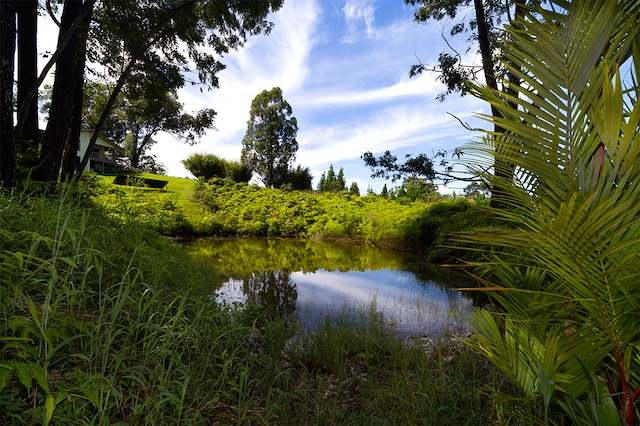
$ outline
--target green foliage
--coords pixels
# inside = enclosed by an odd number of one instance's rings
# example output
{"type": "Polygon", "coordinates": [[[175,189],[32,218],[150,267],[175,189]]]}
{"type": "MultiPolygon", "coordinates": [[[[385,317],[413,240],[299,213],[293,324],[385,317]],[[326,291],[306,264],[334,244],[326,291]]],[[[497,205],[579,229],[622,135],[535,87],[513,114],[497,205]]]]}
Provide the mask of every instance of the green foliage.
{"type": "MultiPolygon", "coordinates": [[[[449,35],[453,37],[464,34],[468,42],[478,43],[478,50],[481,55],[482,65],[464,63],[458,52],[452,49],[438,54],[438,66],[433,66],[421,63],[410,66],[410,77],[429,71],[439,71],[438,78],[446,87],[446,91],[437,95],[436,99],[443,101],[452,93],[468,94],[470,90],[468,81],[476,82],[482,69],[486,73],[497,76],[506,74],[506,69],[492,58],[499,56],[501,45],[499,37],[504,36],[504,30],[501,24],[506,17],[510,17],[519,14],[510,9],[514,3],[518,8],[529,2],[525,0],[513,1],[475,1],[471,9],[469,0],[405,0],[406,4],[417,7],[414,13],[415,22],[427,24],[431,20],[454,22],[450,27],[449,35]],[[483,44],[488,48],[482,49],[483,44]],[[474,13],[470,15],[470,8],[474,13]]],[[[473,50],[469,46],[466,51],[473,50]]]]}
{"type": "Polygon", "coordinates": [[[354,196],[360,196],[360,190],[356,182],[352,182],[349,188],[349,193],[354,196]]]}
{"type": "Polygon", "coordinates": [[[341,167],[337,175],[336,174],[332,165],[331,164],[327,172],[322,174],[317,187],[318,191],[323,192],[338,192],[347,190],[346,185],[346,181],[344,177],[344,171],[341,167]]]}
{"type": "Polygon", "coordinates": [[[188,244],[190,253],[217,262],[217,270],[223,275],[236,279],[246,279],[255,271],[287,270],[291,271],[314,272],[320,268],[328,271],[339,270],[343,271],[350,270],[359,271],[385,269],[397,269],[406,262],[406,254],[391,249],[385,250],[366,245],[348,243],[342,244],[320,240],[269,238],[244,238],[230,239],[226,238],[197,240],[188,244]]]}
{"type": "Polygon", "coordinates": [[[186,169],[190,171],[195,177],[207,180],[214,178],[227,178],[237,182],[248,182],[251,178],[251,171],[239,162],[227,160],[212,154],[195,153],[186,158],[182,162],[186,169]]]}
{"type": "Polygon", "coordinates": [[[294,169],[289,169],[284,179],[285,183],[284,184],[289,186],[293,190],[311,190],[313,177],[310,172],[310,168],[303,168],[299,165],[294,169]]]}
{"type": "MultiPolygon", "coordinates": [[[[467,232],[485,228],[492,225],[497,225],[496,216],[482,205],[474,204],[462,199],[454,199],[453,201],[433,203],[412,224],[407,236],[412,238],[416,246],[429,248],[428,256],[429,262],[451,264],[478,261],[482,256],[468,250],[468,245],[456,241],[456,235],[461,232],[467,232]]],[[[501,228],[505,224],[500,224],[501,228]]]]}
{"type": "MultiPolygon", "coordinates": [[[[317,333],[300,331],[290,317],[275,317],[255,306],[245,308],[215,305],[210,295],[222,280],[202,253],[192,255],[153,232],[133,215],[125,222],[113,210],[126,211],[130,204],[110,211],[92,204],[96,192],[108,192],[111,187],[96,179],[77,187],[81,192],[63,192],[53,199],[36,197],[25,192],[14,194],[0,192],[0,389],[0,423],[17,425],[36,424],[316,424],[324,421],[337,424],[369,424],[388,423],[481,424],[500,423],[502,408],[491,403],[485,391],[502,385],[503,379],[491,375],[479,358],[455,343],[443,340],[423,347],[423,342],[403,342],[396,339],[388,322],[373,310],[345,309],[345,315],[334,324],[321,324],[317,333]]],[[[189,180],[169,178],[168,187],[176,186],[181,194],[189,180]]],[[[163,192],[148,191],[147,196],[163,192]]]]}
{"type": "Polygon", "coordinates": [[[372,178],[382,178],[387,179],[391,178],[393,182],[402,178],[421,179],[432,181],[436,175],[432,160],[424,154],[418,154],[415,158],[410,155],[406,155],[405,163],[399,164],[396,156],[391,154],[387,149],[384,154],[377,158],[370,152],[363,153],[362,158],[366,166],[370,167],[372,174],[372,178]]]}
{"type": "Polygon", "coordinates": [[[397,191],[397,198],[407,198],[412,201],[420,199],[426,201],[434,201],[441,197],[437,190],[437,186],[431,182],[428,182],[423,179],[413,178],[406,178],[400,187],[397,191]]]}
{"type": "Polygon", "coordinates": [[[214,179],[207,183],[200,183],[196,190],[196,197],[208,211],[206,220],[221,234],[240,235],[296,236],[331,238],[347,238],[371,241],[410,239],[411,226],[429,206],[421,203],[413,203],[402,205],[394,201],[376,197],[366,197],[352,196],[345,192],[316,194],[259,187],[255,185],[233,184],[227,181],[214,179]]]}
{"type": "Polygon", "coordinates": [[[510,85],[510,96],[482,86],[473,89],[500,112],[489,120],[506,132],[500,135],[490,134],[471,147],[479,170],[483,170],[496,154],[501,163],[517,171],[517,180],[495,178],[491,183],[505,189],[499,200],[506,208],[494,212],[513,227],[483,231],[460,240],[484,245],[486,292],[493,297],[498,315],[481,311],[471,320],[476,332],[470,344],[512,379],[520,391],[531,422],[587,424],[637,424],[640,411],[637,400],[640,393],[640,340],[637,311],[640,303],[637,278],[640,274],[640,185],[638,126],[640,126],[638,40],[640,8],[636,1],[603,1],[579,2],[555,1],[544,9],[537,7],[509,30],[513,41],[505,45],[506,60],[522,85],[510,85]],[[629,69],[629,78],[623,78],[622,69],[629,69]]]}
{"type": "MultiPolygon", "coordinates": [[[[419,342],[402,342],[394,337],[393,330],[380,314],[369,306],[345,307],[343,315],[334,322],[327,320],[314,331],[299,337],[299,344],[287,353],[290,364],[304,366],[305,375],[300,380],[309,385],[304,392],[295,399],[299,419],[308,424],[316,424],[325,421],[329,424],[427,424],[450,425],[503,424],[496,406],[491,403],[487,395],[490,388],[482,386],[482,367],[472,353],[458,345],[447,343],[446,339],[423,347],[419,342]]],[[[497,386],[501,386],[501,379],[490,379],[497,386]]]]}
{"type": "Polygon", "coordinates": [[[466,197],[481,201],[486,199],[490,195],[490,191],[485,182],[473,182],[468,185],[464,189],[464,193],[466,197]]]}
{"type": "Polygon", "coordinates": [[[76,195],[65,191],[55,202],[22,194],[12,197],[0,193],[0,217],[3,227],[0,249],[2,271],[0,275],[1,303],[0,400],[5,408],[0,413],[0,421],[7,424],[56,423],[66,419],[89,423],[140,422],[148,415],[159,421],[174,422],[181,412],[191,374],[185,364],[193,343],[183,327],[188,308],[184,292],[196,278],[202,281],[211,271],[193,263],[191,273],[187,270],[175,277],[173,271],[188,260],[184,253],[141,228],[113,226],[99,211],[75,201],[76,195]],[[129,407],[126,413],[119,409],[125,400],[129,407]],[[131,383],[145,384],[133,387],[131,383]]]}
{"type": "Polygon", "coordinates": [[[278,187],[284,183],[291,163],[294,159],[299,146],[296,137],[298,128],[297,119],[292,116],[292,108],[283,97],[282,89],[275,87],[269,91],[265,90],[256,96],[251,103],[250,116],[242,143],[241,162],[251,170],[256,173],[267,187],[278,187]]]}

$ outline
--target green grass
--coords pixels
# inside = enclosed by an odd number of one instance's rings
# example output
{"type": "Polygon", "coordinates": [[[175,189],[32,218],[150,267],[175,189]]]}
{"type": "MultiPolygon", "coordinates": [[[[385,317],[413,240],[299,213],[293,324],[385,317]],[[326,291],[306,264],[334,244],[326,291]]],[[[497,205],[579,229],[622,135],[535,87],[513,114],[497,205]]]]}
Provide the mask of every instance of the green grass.
{"type": "MultiPolygon", "coordinates": [[[[322,324],[316,333],[303,332],[291,319],[254,307],[218,306],[210,296],[220,281],[211,266],[155,233],[132,210],[129,196],[143,198],[148,190],[132,188],[109,209],[92,201],[112,189],[95,183],[75,189],[65,189],[53,199],[26,192],[0,193],[0,424],[13,424],[373,424],[505,424],[504,412],[512,412],[511,407],[490,398],[505,382],[488,368],[484,361],[460,344],[447,340],[435,343],[426,354],[422,344],[399,341],[379,313],[356,307],[354,313],[348,310],[337,324],[322,324]],[[129,216],[113,216],[114,211],[129,212],[129,216]]],[[[164,195],[177,197],[170,185],[164,195]]]]}

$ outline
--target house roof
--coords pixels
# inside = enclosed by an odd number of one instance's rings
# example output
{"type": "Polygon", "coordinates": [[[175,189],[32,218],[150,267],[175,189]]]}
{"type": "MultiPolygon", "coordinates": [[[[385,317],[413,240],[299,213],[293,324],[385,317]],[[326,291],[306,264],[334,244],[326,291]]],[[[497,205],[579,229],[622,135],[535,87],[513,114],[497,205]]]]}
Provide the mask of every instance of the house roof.
{"type": "MultiPolygon", "coordinates": [[[[103,146],[107,146],[120,151],[124,151],[124,148],[123,148],[101,133],[98,136],[98,141],[101,141],[103,146]]],[[[82,133],[88,134],[93,135],[94,131],[93,129],[84,129],[80,131],[82,135],[82,133]]]]}

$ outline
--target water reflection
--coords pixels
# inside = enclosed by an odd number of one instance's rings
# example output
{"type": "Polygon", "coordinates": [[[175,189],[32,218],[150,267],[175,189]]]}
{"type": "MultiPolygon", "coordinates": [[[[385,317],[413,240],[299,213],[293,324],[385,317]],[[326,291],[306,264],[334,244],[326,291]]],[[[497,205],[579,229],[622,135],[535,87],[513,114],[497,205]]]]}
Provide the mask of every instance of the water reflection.
{"type": "Polygon", "coordinates": [[[253,273],[249,278],[243,280],[243,291],[246,296],[248,302],[270,307],[279,313],[287,315],[295,312],[298,295],[297,287],[296,283],[291,281],[289,273],[280,271],[266,271],[253,273]]]}
{"type": "Polygon", "coordinates": [[[334,243],[293,240],[241,239],[216,239],[195,242],[191,246],[193,251],[213,261],[219,271],[229,277],[216,292],[218,300],[230,302],[253,303],[267,306],[279,313],[289,314],[295,312],[304,326],[311,329],[328,316],[332,318],[346,311],[366,312],[371,303],[396,327],[400,335],[431,335],[449,331],[460,333],[467,329],[464,317],[471,309],[473,301],[469,295],[458,291],[446,280],[447,274],[435,273],[429,278],[428,269],[417,266],[416,259],[394,251],[351,245],[347,246],[334,243]],[[353,269],[347,267],[348,261],[355,265],[353,269]]]}

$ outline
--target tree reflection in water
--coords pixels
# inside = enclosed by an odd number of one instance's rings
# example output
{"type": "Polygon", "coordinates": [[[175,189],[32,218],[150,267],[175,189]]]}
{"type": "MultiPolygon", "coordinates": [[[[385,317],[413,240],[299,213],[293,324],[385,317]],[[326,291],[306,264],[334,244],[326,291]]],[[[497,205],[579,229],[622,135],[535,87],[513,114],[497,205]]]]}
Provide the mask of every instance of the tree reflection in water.
{"type": "Polygon", "coordinates": [[[192,254],[214,264],[218,275],[212,278],[213,286],[207,290],[215,293],[216,300],[223,303],[260,305],[268,316],[294,315],[303,327],[313,329],[326,318],[339,318],[345,311],[358,312],[375,301],[375,310],[383,314],[386,321],[394,326],[399,336],[432,334],[465,327],[465,315],[471,311],[474,303],[484,303],[468,293],[456,291],[454,287],[469,287],[473,285],[464,278],[428,264],[413,255],[367,245],[343,244],[336,242],[291,239],[230,238],[193,241],[188,245],[192,254]]]}
{"type": "Polygon", "coordinates": [[[298,295],[297,285],[291,281],[289,272],[283,271],[264,271],[262,272],[253,272],[250,277],[243,280],[243,291],[247,298],[247,303],[252,303],[269,308],[274,314],[289,315],[294,313],[296,309],[296,303],[298,295]]]}

